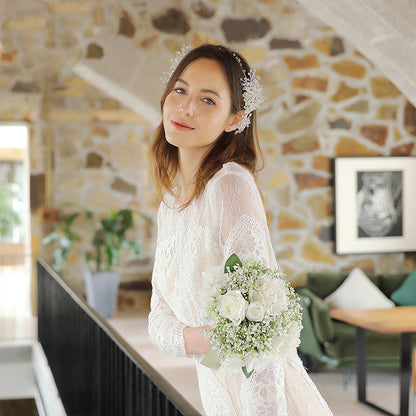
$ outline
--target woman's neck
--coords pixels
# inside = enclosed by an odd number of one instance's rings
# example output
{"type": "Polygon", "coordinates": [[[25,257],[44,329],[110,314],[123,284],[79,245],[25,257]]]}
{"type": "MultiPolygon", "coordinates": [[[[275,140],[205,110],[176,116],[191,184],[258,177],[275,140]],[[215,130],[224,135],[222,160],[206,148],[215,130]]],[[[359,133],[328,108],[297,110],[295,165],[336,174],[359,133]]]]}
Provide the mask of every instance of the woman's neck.
{"type": "Polygon", "coordinates": [[[195,175],[202,161],[206,154],[206,152],[201,152],[201,149],[187,149],[179,148],[179,164],[180,168],[181,190],[180,200],[186,201],[192,196],[195,186],[195,175]]]}
{"type": "Polygon", "coordinates": [[[181,191],[180,200],[187,200],[192,195],[194,188],[194,180],[195,174],[199,166],[201,161],[193,152],[184,150],[185,149],[179,149],[179,158],[181,187],[181,191]]]}

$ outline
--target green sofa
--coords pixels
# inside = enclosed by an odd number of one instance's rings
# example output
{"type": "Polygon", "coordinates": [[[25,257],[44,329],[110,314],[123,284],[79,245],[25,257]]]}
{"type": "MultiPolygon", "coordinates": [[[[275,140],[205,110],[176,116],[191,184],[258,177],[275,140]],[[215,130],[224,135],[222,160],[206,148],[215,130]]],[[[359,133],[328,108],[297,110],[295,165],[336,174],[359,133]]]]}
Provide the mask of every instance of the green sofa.
{"type": "MultiPolygon", "coordinates": [[[[324,299],[338,288],[349,274],[334,273],[308,273],[305,287],[295,289],[300,297],[303,308],[303,329],[301,333],[301,342],[299,351],[304,360],[306,367],[313,371],[322,363],[332,366],[348,367],[355,364],[355,327],[343,322],[333,320],[329,314],[329,308],[324,299]]],[[[399,355],[400,339],[398,334],[385,334],[367,330],[367,362],[369,367],[397,367],[399,363],[399,355]]],[[[407,274],[392,274],[390,275],[368,275],[372,282],[388,297],[398,288],[407,276],[407,274]]],[[[416,342],[416,335],[412,336],[413,346],[416,342]]]]}

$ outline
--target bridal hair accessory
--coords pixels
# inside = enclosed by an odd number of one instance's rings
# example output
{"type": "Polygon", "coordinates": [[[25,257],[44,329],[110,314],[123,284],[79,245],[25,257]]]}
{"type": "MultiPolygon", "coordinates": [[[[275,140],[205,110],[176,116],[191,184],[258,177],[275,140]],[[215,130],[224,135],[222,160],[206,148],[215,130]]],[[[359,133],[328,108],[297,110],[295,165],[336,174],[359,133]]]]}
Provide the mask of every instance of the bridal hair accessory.
{"type": "Polygon", "coordinates": [[[244,112],[240,121],[237,125],[235,132],[235,134],[241,133],[244,129],[250,125],[251,121],[252,112],[258,108],[263,102],[265,98],[262,94],[262,88],[259,77],[256,74],[254,69],[251,69],[247,75],[245,70],[244,70],[242,65],[241,60],[237,55],[233,53],[234,56],[238,62],[242,70],[244,76],[239,80],[242,86],[244,105],[244,112]]]}
{"type": "Polygon", "coordinates": [[[170,67],[168,71],[163,73],[161,80],[165,85],[167,84],[173,73],[180,62],[183,58],[192,48],[191,46],[182,45],[181,49],[178,51],[176,51],[175,55],[170,61],[170,67]]]}

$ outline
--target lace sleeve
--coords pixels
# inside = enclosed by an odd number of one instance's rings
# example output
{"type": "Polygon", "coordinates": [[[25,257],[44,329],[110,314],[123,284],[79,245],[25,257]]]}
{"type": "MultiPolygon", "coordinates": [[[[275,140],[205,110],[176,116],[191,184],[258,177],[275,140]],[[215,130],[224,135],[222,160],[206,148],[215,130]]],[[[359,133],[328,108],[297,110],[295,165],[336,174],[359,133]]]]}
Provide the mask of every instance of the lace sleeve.
{"type": "MultiPolygon", "coordinates": [[[[155,274],[158,251],[156,249],[154,274],[152,282],[151,310],[148,317],[148,331],[151,341],[158,349],[175,356],[187,356],[185,349],[185,343],[183,335],[183,329],[188,326],[178,320],[178,319],[164,298],[160,291],[155,274]]],[[[161,213],[159,209],[157,221],[158,231],[160,230],[160,221],[161,213]]]]}
{"type": "Polygon", "coordinates": [[[213,189],[214,195],[213,213],[219,224],[219,243],[225,260],[233,253],[237,254],[241,259],[253,259],[258,260],[268,266],[273,267],[277,264],[271,245],[263,203],[258,189],[253,178],[249,172],[240,167],[238,171],[226,174],[218,178],[213,189]]]}
{"type": "Polygon", "coordinates": [[[155,283],[153,284],[151,303],[151,311],[148,318],[148,330],[151,341],[158,349],[175,356],[187,356],[185,349],[183,330],[186,326],[178,320],[166,302],[161,295],[155,283]]]}

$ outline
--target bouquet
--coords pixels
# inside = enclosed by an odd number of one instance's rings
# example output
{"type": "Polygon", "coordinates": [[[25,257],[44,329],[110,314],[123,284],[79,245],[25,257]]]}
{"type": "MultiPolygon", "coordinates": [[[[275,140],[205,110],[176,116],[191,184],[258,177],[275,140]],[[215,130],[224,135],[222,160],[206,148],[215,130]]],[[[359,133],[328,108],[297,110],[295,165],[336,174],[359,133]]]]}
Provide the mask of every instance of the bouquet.
{"type": "Polygon", "coordinates": [[[213,327],[205,332],[212,345],[212,349],[200,363],[216,370],[221,365],[227,370],[233,372],[242,370],[247,378],[251,376],[254,370],[262,370],[278,357],[294,351],[299,343],[302,314],[298,296],[288,282],[283,279],[284,274],[280,267],[273,270],[264,266],[258,261],[242,261],[234,254],[229,257],[224,266],[214,266],[203,273],[205,286],[202,295],[206,316],[207,324],[213,327]]]}

